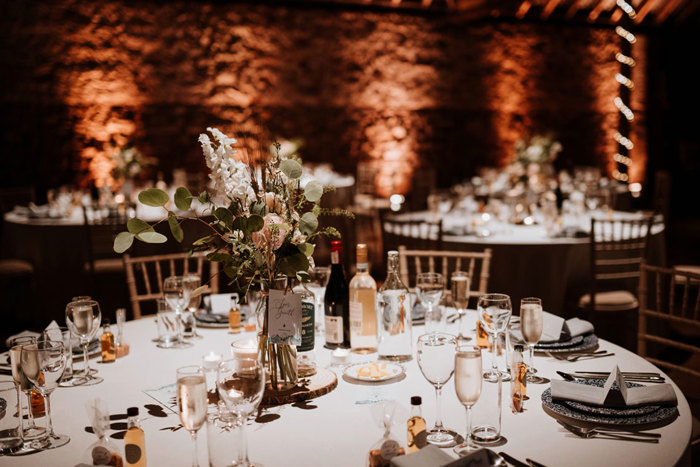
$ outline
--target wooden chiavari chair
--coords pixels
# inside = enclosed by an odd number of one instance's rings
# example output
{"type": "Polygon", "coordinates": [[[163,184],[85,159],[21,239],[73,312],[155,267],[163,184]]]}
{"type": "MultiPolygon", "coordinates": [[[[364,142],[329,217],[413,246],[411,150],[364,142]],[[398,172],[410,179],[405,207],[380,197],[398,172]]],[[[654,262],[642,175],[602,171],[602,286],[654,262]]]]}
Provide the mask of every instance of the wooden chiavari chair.
{"type": "Polygon", "coordinates": [[[200,252],[190,255],[183,253],[178,253],[139,257],[135,257],[125,254],[123,259],[126,270],[127,284],[133,311],[134,319],[139,319],[142,315],[141,303],[154,301],[162,296],[162,288],[164,279],[173,275],[198,274],[203,284],[207,284],[211,293],[219,293],[219,282],[218,278],[219,266],[217,262],[206,260],[206,253],[200,252]],[[204,264],[209,264],[209,270],[205,271],[204,264]]]}

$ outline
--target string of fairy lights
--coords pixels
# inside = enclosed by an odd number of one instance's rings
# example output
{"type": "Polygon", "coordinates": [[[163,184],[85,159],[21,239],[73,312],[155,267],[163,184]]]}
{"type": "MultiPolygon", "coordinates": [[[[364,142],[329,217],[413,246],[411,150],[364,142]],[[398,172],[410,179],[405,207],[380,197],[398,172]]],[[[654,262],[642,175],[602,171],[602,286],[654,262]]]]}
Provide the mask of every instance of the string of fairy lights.
{"type": "MultiPolygon", "coordinates": [[[[629,168],[632,163],[629,152],[635,147],[630,138],[630,126],[635,117],[630,105],[630,98],[631,92],[634,88],[634,83],[631,77],[633,68],[637,64],[631,54],[632,46],[636,41],[635,35],[620,24],[614,30],[621,39],[621,49],[615,56],[616,60],[620,65],[620,69],[615,78],[620,86],[619,94],[613,101],[620,114],[618,130],[613,136],[617,144],[617,152],[613,158],[618,167],[613,171],[613,177],[620,182],[629,183],[629,168]]],[[[621,23],[627,22],[631,23],[636,17],[636,12],[630,3],[624,0],[617,0],[616,4],[625,14],[621,23]]]]}

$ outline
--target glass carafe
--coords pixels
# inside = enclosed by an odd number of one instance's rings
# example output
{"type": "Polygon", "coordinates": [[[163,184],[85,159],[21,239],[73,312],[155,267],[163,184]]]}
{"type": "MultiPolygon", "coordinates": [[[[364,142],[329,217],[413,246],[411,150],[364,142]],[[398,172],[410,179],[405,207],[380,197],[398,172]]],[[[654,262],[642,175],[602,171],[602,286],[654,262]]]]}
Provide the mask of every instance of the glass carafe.
{"type": "Polygon", "coordinates": [[[378,356],[382,359],[397,361],[408,361],[412,359],[412,338],[411,301],[408,289],[402,282],[399,276],[399,260],[397,251],[388,251],[388,271],[386,280],[378,292],[377,301],[377,307],[379,330],[378,356]]]}

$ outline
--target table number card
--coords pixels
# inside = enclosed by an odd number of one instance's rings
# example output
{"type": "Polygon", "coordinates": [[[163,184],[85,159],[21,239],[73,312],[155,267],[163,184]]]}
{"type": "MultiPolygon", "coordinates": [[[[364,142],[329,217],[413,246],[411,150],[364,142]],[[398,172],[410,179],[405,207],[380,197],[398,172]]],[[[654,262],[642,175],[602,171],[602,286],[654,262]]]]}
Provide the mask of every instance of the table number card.
{"type": "Polygon", "coordinates": [[[268,319],[268,339],[270,343],[278,344],[301,345],[301,323],[302,319],[301,300],[301,295],[279,290],[271,290],[269,294],[268,319]]]}

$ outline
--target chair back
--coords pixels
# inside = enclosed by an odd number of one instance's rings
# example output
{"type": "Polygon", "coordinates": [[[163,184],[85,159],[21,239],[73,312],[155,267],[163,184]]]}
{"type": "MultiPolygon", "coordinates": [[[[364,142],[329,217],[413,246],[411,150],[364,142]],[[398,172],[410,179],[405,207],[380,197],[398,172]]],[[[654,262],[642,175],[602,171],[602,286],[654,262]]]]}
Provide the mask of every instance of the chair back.
{"type": "Polygon", "coordinates": [[[490,263],[492,255],[492,250],[487,248],[480,252],[410,250],[402,245],[398,247],[400,275],[405,285],[412,289],[415,285],[415,278],[417,274],[424,272],[438,272],[444,276],[446,290],[449,286],[451,273],[455,271],[464,271],[468,273],[470,280],[470,297],[477,297],[488,292],[488,284],[490,273],[490,263]]]}
{"type": "Polygon", "coordinates": [[[92,280],[94,280],[96,269],[95,263],[99,260],[110,259],[120,260],[120,255],[113,251],[113,245],[115,237],[121,232],[126,230],[126,226],[129,219],[129,206],[125,205],[121,205],[108,208],[101,208],[96,205],[87,205],[83,207],[83,222],[87,247],[86,251],[87,255],[87,263],[92,280]]]}
{"type": "Polygon", "coordinates": [[[649,216],[643,219],[631,220],[625,220],[591,219],[590,242],[590,310],[595,310],[595,296],[597,292],[611,289],[615,287],[632,291],[636,291],[640,274],[640,265],[647,255],[648,240],[650,236],[653,217],[649,216]]]}
{"type": "Polygon", "coordinates": [[[123,259],[126,269],[127,284],[135,320],[142,316],[141,303],[154,301],[162,296],[163,279],[173,275],[196,274],[200,276],[202,283],[208,285],[211,293],[218,293],[219,289],[218,268],[218,262],[208,261],[204,252],[190,254],[186,253],[178,253],[138,257],[133,257],[128,254],[124,254],[123,259]],[[208,271],[203,267],[206,262],[209,266],[208,271]]]}
{"type": "Polygon", "coordinates": [[[399,220],[388,217],[382,220],[382,242],[384,252],[396,250],[402,245],[411,250],[441,250],[443,233],[442,226],[442,220],[433,221],[419,220],[399,220]]]}
{"type": "Polygon", "coordinates": [[[642,264],[639,286],[638,347],[638,354],[660,367],[687,375],[694,379],[695,387],[700,383],[700,371],[671,358],[683,354],[686,361],[692,361],[698,357],[700,349],[697,345],[697,337],[684,340],[678,336],[672,337],[672,328],[682,329],[684,334],[697,336],[700,332],[700,274],[642,264]]]}

